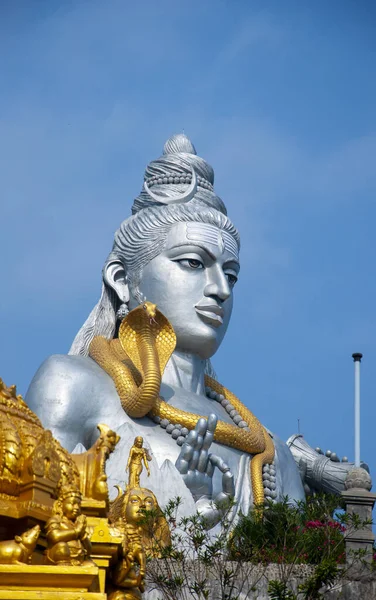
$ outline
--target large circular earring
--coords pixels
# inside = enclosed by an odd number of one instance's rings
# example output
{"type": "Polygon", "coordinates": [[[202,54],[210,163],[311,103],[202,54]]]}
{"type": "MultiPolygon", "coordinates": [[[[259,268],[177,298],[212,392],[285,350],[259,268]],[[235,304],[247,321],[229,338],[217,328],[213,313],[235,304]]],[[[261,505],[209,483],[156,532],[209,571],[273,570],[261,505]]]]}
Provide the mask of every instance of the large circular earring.
{"type": "Polygon", "coordinates": [[[129,312],[129,310],[127,304],[123,303],[119,306],[119,307],[116,313],[116,316],[117,320],[122,320],[126,317],[129,312]]]}

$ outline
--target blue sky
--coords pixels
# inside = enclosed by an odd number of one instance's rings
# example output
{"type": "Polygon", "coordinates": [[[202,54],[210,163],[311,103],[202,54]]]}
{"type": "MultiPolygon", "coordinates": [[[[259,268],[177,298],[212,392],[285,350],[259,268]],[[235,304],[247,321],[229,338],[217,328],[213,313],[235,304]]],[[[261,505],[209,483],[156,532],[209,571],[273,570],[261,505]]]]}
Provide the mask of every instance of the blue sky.
{"type": "Polygon", "coordinates": [[[0,47],[2,79],[0,101],[1,294],[0,299],[1,332],[0,375],[8,384],[16,383],[23,394],[40,363],[51,353],[64,353],[99,296],[102,265],[110,249],[114,231],[129,214],[132,201],[141,188],[145,164],[160,155],[164,142],[171,134],[185,130],[200,153],[215,169],[217,190],[242,236],[242,268],[230,330],[214,361],[220,380],[251,407],[264,424],[285,439],[297,430],[297,418],[308,442],[353,458],[353,352],[362,351],[362,457],[376,474],[374,439],[376,415],[376,281],[375,274],[376,108],[376,5],[370,0],[295,1],[209,0],[138,2],[116,1],[3,0],[0,5],[0,47]]]}

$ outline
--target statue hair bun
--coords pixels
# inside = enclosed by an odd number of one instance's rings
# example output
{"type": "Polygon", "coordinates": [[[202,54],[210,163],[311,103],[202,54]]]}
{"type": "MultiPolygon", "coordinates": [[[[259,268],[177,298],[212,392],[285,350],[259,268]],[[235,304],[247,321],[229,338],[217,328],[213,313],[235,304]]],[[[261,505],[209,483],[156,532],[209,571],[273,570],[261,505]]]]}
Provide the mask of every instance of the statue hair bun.
{"type": "Polygon", "coordinates": [[[176,154],[181,152],[190,154],[197,155],[196,149],[189,138],[183,133],[179,134],[176,134],[170,137],[166,142],[164,146],[163,153],[165,155],[172,154],[176,154]]]}
{"type": "Polygon", "coordinates": [[[227,215],[224,203],[214,192],[214,172],[212,168],[203,158],[199,157],[193,144],[184,133],[172,135],[164,144],[163,153],[158,159],[150,162],[145,171],[143,188],[140,194],[134,201],[132,209],[132,215],[147,208],[195,201],[205,206],[209,206],[227,215]]]}

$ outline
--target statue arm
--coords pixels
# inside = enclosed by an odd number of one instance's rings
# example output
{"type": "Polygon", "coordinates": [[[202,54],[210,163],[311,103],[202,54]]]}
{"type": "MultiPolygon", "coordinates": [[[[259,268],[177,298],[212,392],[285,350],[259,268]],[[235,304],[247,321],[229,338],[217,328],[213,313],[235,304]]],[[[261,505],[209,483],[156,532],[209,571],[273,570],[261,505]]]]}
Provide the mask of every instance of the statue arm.
{"type": "Polygon", "coordinates": [[[92,547],[90,539],[87,533],[86,532],[83,538],[81,538],[81,542],[83,546],[86,551],[87,555],[90,556],[92,549],[92,547]]]}
{"type": "Polygon", "coordinates": [[[133,446],[130,451],[126,467],[126,471],[128,471],[132,461],[134,450],[133,446]]]}
{"type": "Polygon", "coordinates": [[[147,457],[147,453],[146,450],[144,450],[143,455],[143,459],[145,467],[149,476],[150,476],[150,470],[147,457]]]}
{"type": "MultiPolygon", "coordinates": [[[[347,462],[347,460],[341,462],[335,453],[327,452],[325,456],[321,450],[312,448],[301,435],[295,434],[288,439],[287,443],[298,467],[300,474],[306,493],[317,492],[322,492],[334,494],[340,494],[345,488],[345,482],[347,475],[354,467],[354,463],[347,462]]],[[[362,466],[368,470],[368,466],[363,463],[362,466]]]]}
{"type": "Polygon", "coordinates": [[[61,523],[56,519],[52,518],[46,527],[47,533],[47,539],[52,546],[60,542],[67,542],[72,541],[77,539],[78,535],[77,531],[74,529],[61,529],[61,523]]]}

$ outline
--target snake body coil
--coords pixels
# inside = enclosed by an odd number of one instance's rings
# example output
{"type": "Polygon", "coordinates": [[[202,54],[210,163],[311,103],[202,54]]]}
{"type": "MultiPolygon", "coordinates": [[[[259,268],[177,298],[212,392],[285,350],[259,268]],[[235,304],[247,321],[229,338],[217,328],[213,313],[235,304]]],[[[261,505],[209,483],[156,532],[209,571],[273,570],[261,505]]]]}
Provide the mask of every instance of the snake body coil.
{"type": "MultiPolygon", "coordinates": [[[[90,344],[89,354],[113,379],[124,410],[130,417],[139,418],[148,414],[168,419],[171,423],[179,423],[190,430],[194,429],[201,415],[177,409],[159,398],[161,378],[166,365],[176,345],[176,338],[174,330],[169,322],[153,303],[145,302],[127,315],[120,325],[118,339],[108,340],[100,336],[95,337],[90,344]]],[[[249,431],[219,420],[214,435],[215,441],[253,455],[251,462],[251,475],[254,504],[261,505],[264,501],[264,491],[262,477],[262,468],[264,464],[272,462],[275,454],[274,445],[268,433],[251,411],[242,404],[237,397],[214,379],[206,376],[205,384],[229,400],[243,420],[247,422],[249,431]]]]}

